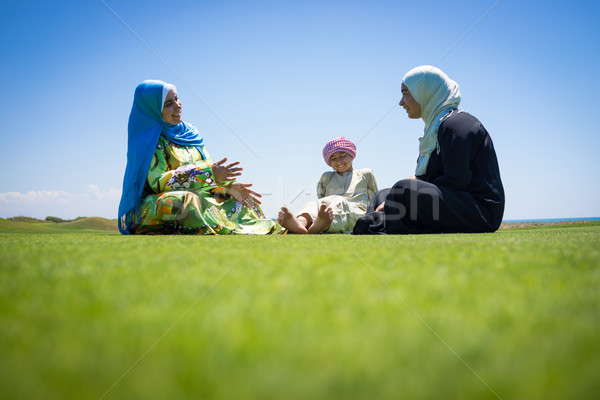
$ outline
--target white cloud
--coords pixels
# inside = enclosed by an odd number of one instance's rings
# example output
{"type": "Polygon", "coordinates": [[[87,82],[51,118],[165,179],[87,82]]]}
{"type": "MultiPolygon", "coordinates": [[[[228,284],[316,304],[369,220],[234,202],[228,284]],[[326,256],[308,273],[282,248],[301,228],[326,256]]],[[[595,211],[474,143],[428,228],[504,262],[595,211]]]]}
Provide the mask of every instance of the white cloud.
{"type": "Polygon", "coordinates": [[[84,192],[74,193],[63,191],[30,191],[25,193],[17,192],[8,192],[0,193],[0,217],[27,216],[43,219],[47,216],[55,216],[67,219],[82,216],[99,216],[107,218],[116,218],[117,210],[121,192],[120,190],[113,188],[103,191],[97,185],[89,184],[84,192]]]}
{"type": "Polygon", "coordinates": [[[98,186],[93,184],[89,184],[87,188],[89,193],[93,196],[98,199],[116,200],[120,200],[121,194],[121,190],[116,189],[111,187],[107,192],[102,192],[98,186]]]}
{"type": "Polygon", "coordinates": [[[50,200],[55,201],[63,199],[69,197],[69,193],[62,191],[30,191],[26,193],[12,192],[0,193],[0,204],[5,203],[20,203],[24,202],[29,203],[34,203],[40,201],[46,201],[50,200]]]}

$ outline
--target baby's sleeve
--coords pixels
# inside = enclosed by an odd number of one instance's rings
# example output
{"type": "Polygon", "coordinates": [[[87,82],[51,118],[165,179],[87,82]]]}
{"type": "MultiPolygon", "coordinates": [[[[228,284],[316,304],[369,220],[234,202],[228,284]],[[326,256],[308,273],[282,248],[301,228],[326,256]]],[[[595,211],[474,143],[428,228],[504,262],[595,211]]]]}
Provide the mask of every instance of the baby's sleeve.
{"type": "Polygon", "coordinates": [[[317,198],[321,198],[325,197],[326,191],[327,186],[330,180],[330,172],[327,172],[323,173],[317,185],[317,198]]]}
{"type": "Polygon", "coordinates": [[[369,195],[369,201],[371,200],[375,192],[377,192],[378,188],[375,176],[372,170],[369,169],[367,173],[367,178],[368,178],[367,182],[367,186],[369,195]]]}

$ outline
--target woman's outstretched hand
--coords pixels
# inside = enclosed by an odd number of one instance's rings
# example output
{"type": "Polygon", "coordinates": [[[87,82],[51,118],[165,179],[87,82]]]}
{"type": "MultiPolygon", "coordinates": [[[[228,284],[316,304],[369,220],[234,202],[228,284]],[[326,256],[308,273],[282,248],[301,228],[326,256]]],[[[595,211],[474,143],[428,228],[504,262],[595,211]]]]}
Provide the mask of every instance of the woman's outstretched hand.
{"type": "Polygon", "coordinates": [[[226,165],[222,165],[227,161],[227,158],[224,158],[212,164],[212,169],[213,177],[216,182],[230,181],[235,179],[235,177],[240,176],[243,169],[242,167],[235,167],[241,163],[237,161],[226,165]]]}
{"type": "Polygon", "coordinates": [[[233,182],[229,188],[227,189],[227,193],[240,203],[247,207],[256,207],[262,203],[257,199],[262,196],[258,193],[248,188],[253,184],[249,184],[237,182],[233,182]]]}

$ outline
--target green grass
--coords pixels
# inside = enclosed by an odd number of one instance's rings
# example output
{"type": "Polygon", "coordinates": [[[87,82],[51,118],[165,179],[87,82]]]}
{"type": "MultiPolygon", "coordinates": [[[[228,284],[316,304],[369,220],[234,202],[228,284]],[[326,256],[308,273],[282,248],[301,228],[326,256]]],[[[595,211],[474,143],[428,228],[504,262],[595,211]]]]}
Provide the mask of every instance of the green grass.
{"type": "Polygon", "coordinates": [[[99,217],[87,217],[69,222],[60,223],[38,220],[33,218],[23,217],[18,217],[11,219],[4,219],[0,218],[0,233],[40,233],[44,234],[57,233],[109,233],[118,234],[117,220],[110,220],[99,217]]]}
{"type": "Polygon", "coordinates": [[[600,224],[594,223],[581,226],[505,230],[492,234],[466,235],[374,236],[324,235],[314,236],[128,237],[106,234],[0,234],[0,397],[14,399],[151,399],[498,399],[593,399],[600,391],[600,313],[600,224]]]}

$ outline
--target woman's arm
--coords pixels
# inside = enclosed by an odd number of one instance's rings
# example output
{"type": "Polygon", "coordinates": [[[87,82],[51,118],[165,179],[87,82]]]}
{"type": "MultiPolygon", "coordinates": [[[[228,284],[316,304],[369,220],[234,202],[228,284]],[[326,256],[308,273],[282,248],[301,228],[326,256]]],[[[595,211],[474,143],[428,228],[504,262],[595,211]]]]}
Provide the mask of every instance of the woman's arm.
{"type": "Polygon", "coordinates": [[[258,198],[262,197],[260,194],[248,188],[253,185],[239,182],[232,182],[227,189],[227,194],[229,195],[245,206],[248,207],[258,207],[261,203],[258,198]]]}
{"type": "Polygon", "coordinates": [[[467,188],[472,180],[471,161],[474,150],[478,145],[480,139],[469,122],[470,121],[462,121],[456,118],[449,118],[446,123],[442,123],[438,132],[438,139],[440,147],[440,154],[443,166],[443,174],[435,178],[430,182],[436,185],[448,187],[458,190],[463,190],[467,188]]]}
{"type": "MultiPolygon", "coordinates": [[[[188,190],[197,189],[204,190],[209,189],[219,191],[220,187],[216,183],[213,177],[210,160],[200,160],[174,168],[168,162],[163,142],[160,140],[154,152],[151,162],[147,177],[147,181],[149,186],[153,192],[158,193],[175,190],[188,190]]],[[[229,186],[229,184],[224,184],[223,186],[229,186]]]]}
{"type": "Polygon", "coordinates": [[[227,158],[224,158],[214,163],[213,163],[211,168],[214,178],[216,182],[221,182],[234,181],[236,177],[241,176],[241,171],[244,169],[240,167],[235,167],[241,163],[238,161],[226,165],[222,165],[227,161],[227,158]]]}

